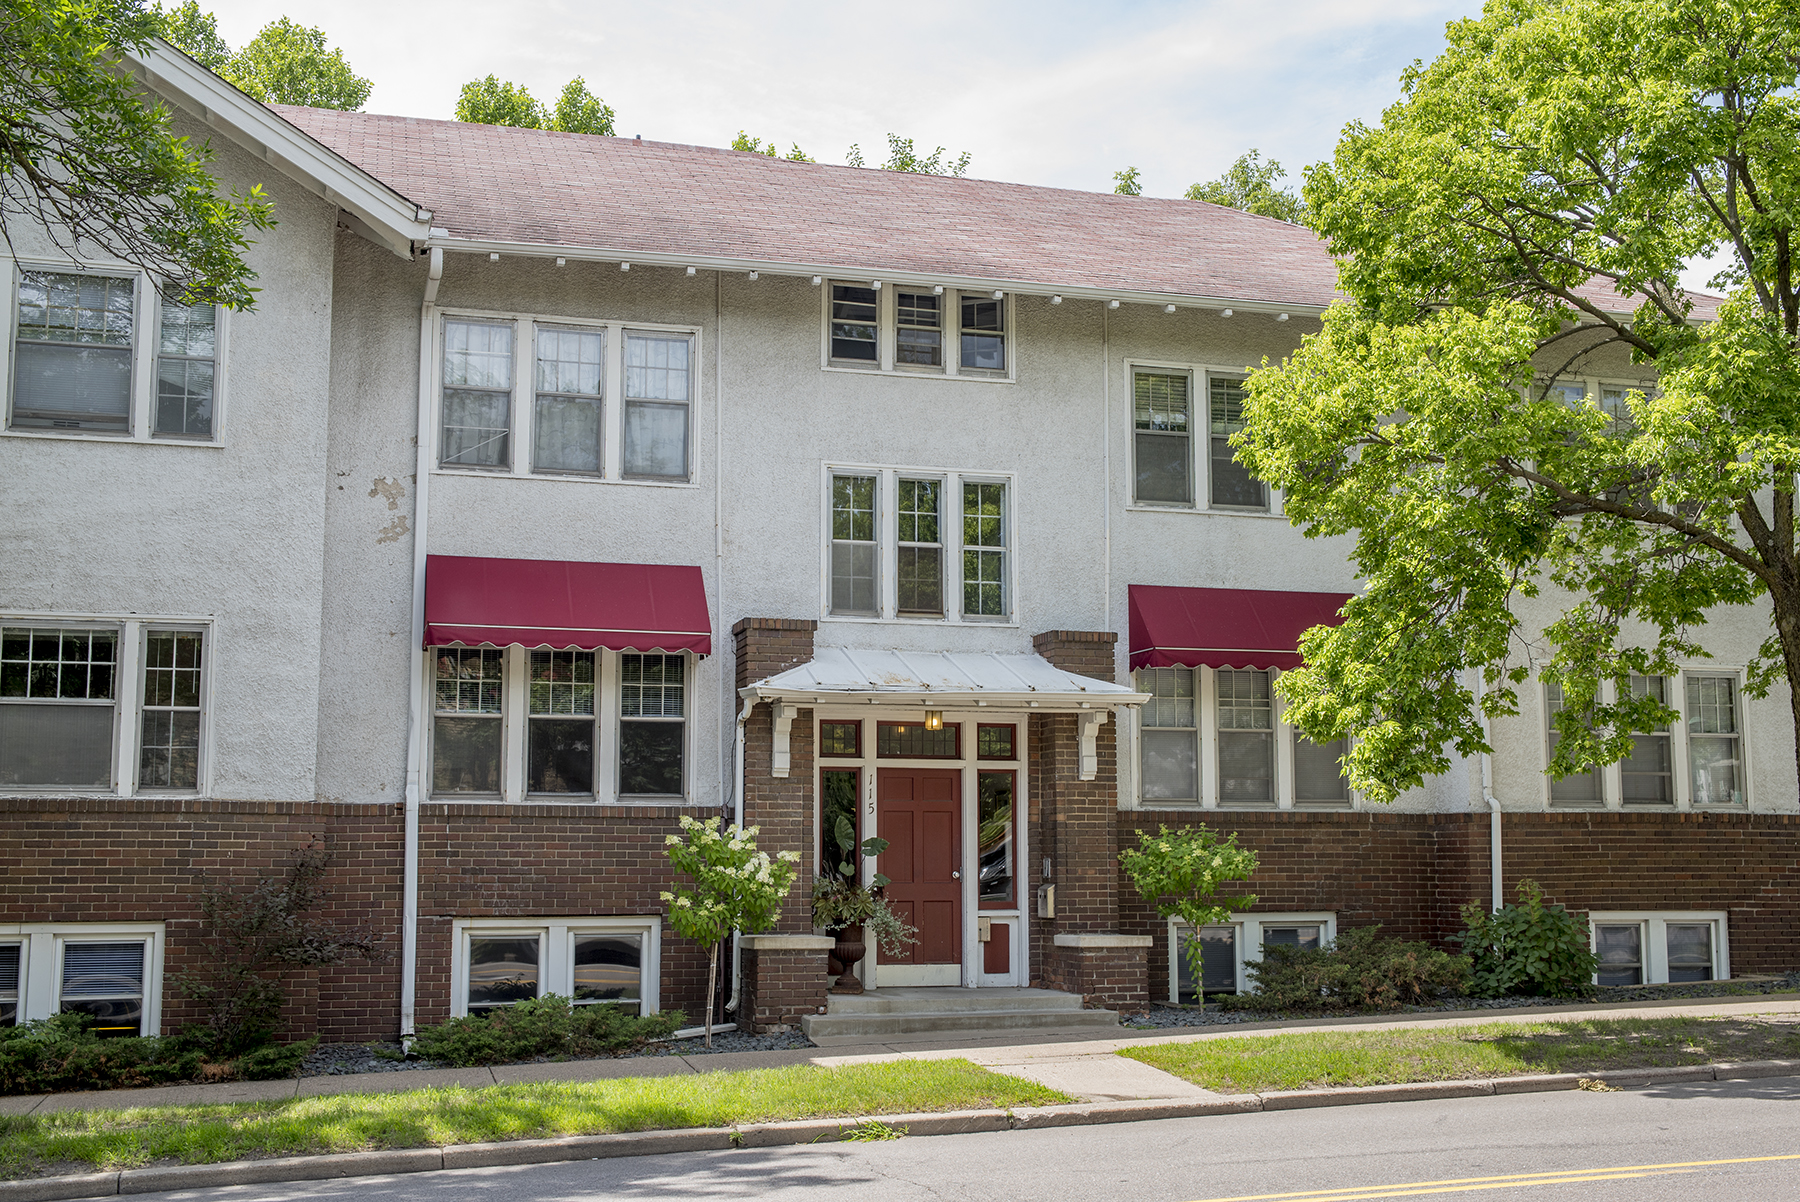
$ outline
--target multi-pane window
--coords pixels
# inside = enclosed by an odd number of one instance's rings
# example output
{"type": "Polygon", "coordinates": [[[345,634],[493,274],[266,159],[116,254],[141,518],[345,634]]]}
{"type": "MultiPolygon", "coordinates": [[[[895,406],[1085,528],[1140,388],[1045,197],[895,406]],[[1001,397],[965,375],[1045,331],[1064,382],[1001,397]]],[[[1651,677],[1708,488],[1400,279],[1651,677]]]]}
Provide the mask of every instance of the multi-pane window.
{"type": "Polygon", "coordinates": [[[872,615],[878,613],[876,507],[878,491],[876,476],[857,475],[832,477],[831,518],[831,612],[835,614],[872,615]]]}
{"type": "Polygon", "coordinates": [[[41,428],[110,433],[130,433],[136,278],[26,270],[19,275],[11,425],[16,428],[41,428]]]}
{"type": "Polygon", "coordinates": [[[1687,747],[1694,804],[1741,804],[1744,799],[1744,779],[1742,770],[1737,681],[1734,677],[1722,675],[1686,675],[1687,747]]]}
{"type": "Polygon", "coordinates": [[[684,659],[678,654],[626,654],[620,657],[620,793],[628,795],[680,795],[684,793],[684,659]]]}
{"type": "MultiPolygon", "coordinates": [[[[1596,765],[1589,764],[1565,777],[1550,781],[1550,799],[1552,804],[1597,805],[1604,801],[1601,769],[1596,765]]],[[[1566,709],[1566,700],[1560,685],[1551,681],[1546,684],[1548,754],[1554,757],[1561,738],[1556,718],[1566,709]]]]}
{"type": "Polygon", "coordinates": [[[488,467],[504,467],[510,464],[511,399],[514,326],[510,323],[449,319],[444,324],[442,423],[440,462],[445,465],[488,467]]]}
{"type": "Polygon", "coordinates": [[[943,298],[932,293],[898,292],[896,299],[896,363],[901,366],[942,368],[943,364],[943,298]]]}
{"type": "Polygon", "coordinates": [[[209,438],[213,435],[217,341],[217,307],[209,303],[187,303],[163,297],[160,307],[157,368],[157,390],[153,434],[165,436],[209,438]]]}
{"type": "Polygon", "coordinates": [[[1213,506],[1241,509],[1267,510],[1268,496],[1264,485],[1252,476],[1247,468],[1236,460],[1228,438],[1245,426],[1244,404],[1248,396],[1242,380],[1212,375],[1208,380],[1210,411],[1210,501],[1213,506]]]}
{"type": "Polygon", "coordinates": [[[22,971],[22,944],[15,943],[0,943],[0,1028],[16,1026],[19,1018],[19,1006],[22,971]]]}
{"type": "Polygon", "coordinates": [[[960,741],[960,723],[946,723],[935,731],[922,723],[895,723],[881,722],[877,728],[876,755],[881,758],[961,758],[960,741]]]}
{"type": "Polygon", "coordinates": [[[1134,372],[1133,400],[1135,471],[1135,499],[1140,502],[1190,504],[1193,497],[1190,416],[1190,379],[1185,373],[1134,372]]]}
{"type": "Polygon", "coordinates": [[[0,787],[109,788],[113,779],[113,742],[118,635],[116,630],[16,627],[0,628],[0,787]]]}
{"type": "Polygon", "coordinates": [[[1009,724],[980,724],[977,728],[977,757],[983,759],[1011,760],[1016,758],[1016,726],[1009,724]]]}
{"type": "MultiPolygon", "coordinates": [[[[1632,734],[1632,752],[1621,764],[1623,802],[1627,805],[1672,805],[1675,799],[1670,733],[1667,724],[1660,724],[1649,732],[1632,734]]],[[[1660,676],[1633,676],[1628,683],[1633,696],[1651,698],[1659,703],[1667,704],[1666,679],[1660,676]]]]}
{"type": "Polygon", "coordinates": [[[999,373],[1006,371],[1005,298],[964,293],[961,298],[961,369],[999,373]]]}
{"type": "Polygon", "coordinates": [[[1003,908],[1015,905],[1015,852],[1014,773],[989,771],[977,773],[978,800],[979,876],[979,906],[1003,908]]]}
{"type": "Polygon", "coordinates": [[[1273,708],[1268,671],[1220,669],[1216,672],[1218,707],[1218,797],[1220,806],[1269,806],[1275,803],[1274,780],[1273,708]]]}
{"type": "Polygon", "coordinates": [[[1152,696],[1141,709],[1140,762],[1139,791],[1144,802],[1199,802],[1198,711],[1194,669],[1182,667],[1139,669],[1135,675],[1137,689],[1152,696]]]}
{"type": "Polygon", "coordinates": [[[526,792],[538,794],[592,794],[594,790],[596,676],[594,651],[536,649],[529,652],[527,777],[526,792]]]}
{"type": "Polygon", "coordinates": [[[536,327],[536,370],[533,424],[533,471],[598,476],[602,471],[603,404],[605,369],[605,332],[540,325],[536,327]]]}
{"type": "Polygon", "coordinates": [[[690,336],[627,332],[625,337],[624,388],[623,472],[626,476],[670,480],[685,480],[688,475],[692,340],[690,336]]]}
{"type": "Polygon", "coordinates": [[[541,925],[499,919],[457,924],[454,960],[460,991],[455,1009],[459,1013],[485,1013],[550,994],[568,997],[575,1005],[612,1005],[636,1014],[655,1010],[656,919],[590,918],[537,919],[541,925]]]}
{"type": "Polygon", "coordinates": [[[433,790],[435,794],[498,794],[501,790],[501,755],[503,728],[504,652],[496,648],[436,648],[435,705],[433,736],[433,790]]]}
{"type": "Polygon", "coordinates": [[[860,742],[861,722],[838,722],[822,721],[819,725],[819,755],[824,756],[857,758],[861,753],[860,742]]]}
{"type": "Polygon", "coordinates": [[[871,287],[841,284],[832,284],[831,289],[830,353],[831,359],[859,363],[874,363],[878,361],[878,292],[871,287]]]}
{"type": "Polygon", "coordinates": [[[101,1037],[131,1037],[146,1034],[143,1025],[145,996],[146,942],[142,940],[110,942],[67,940],[62,943],[62,965],[60,989],[61,1011],[90,1015],[90,1031],[101,1037]]]}
{"type": "Polygon", "coordinates": [[[1340,739],[1321,744],[1313,742],[1296,729],[1293,734],[1293,798],[1295,807],[1342,808],[1351,804],[1349,782],[1341,763],[1348,751],[1348,740],[1340,739]]]}
{"type": "Polygon", "coordinates": [[[1005,589],[1006,572],[1005,485],[1001,483],[970,483],[963,484],[963,594],[963,612],[965,616],[1004,617],[1007,613],[1005,589]]]}
{"type": "Polygon", "coordinates": [[[198,789],[201,714],[203,637],[198,631],[155,631],[145,635],[139,776],[140,788],[198,789]]]}
{"type": "Polygon", "coordinates": [[[901,479],[898,484],[898,551],[897,580],[899,613],[917,616],[943,614],[943,551],[940,528],[941,481],[901,479]]]}

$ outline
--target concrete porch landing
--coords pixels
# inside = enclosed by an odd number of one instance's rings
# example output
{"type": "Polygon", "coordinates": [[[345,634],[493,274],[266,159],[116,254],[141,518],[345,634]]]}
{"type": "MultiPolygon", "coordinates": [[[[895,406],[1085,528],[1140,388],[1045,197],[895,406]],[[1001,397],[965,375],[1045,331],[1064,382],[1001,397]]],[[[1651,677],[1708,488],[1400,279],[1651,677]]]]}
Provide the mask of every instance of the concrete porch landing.
{"type": "Polygon", "coordinates": [[[932,1033],[1034,1030],[1043,1033],[1118,1028],[1118,1016],[1114,1011],[1083,1009],[1079,995],[1039,988],[970,988],[950,987],[891,987],[869,990],[859,995],[829,994],[826,1014],[800,1016],[801,1031],[818,1046],[837,1046],[932,1033]]]}

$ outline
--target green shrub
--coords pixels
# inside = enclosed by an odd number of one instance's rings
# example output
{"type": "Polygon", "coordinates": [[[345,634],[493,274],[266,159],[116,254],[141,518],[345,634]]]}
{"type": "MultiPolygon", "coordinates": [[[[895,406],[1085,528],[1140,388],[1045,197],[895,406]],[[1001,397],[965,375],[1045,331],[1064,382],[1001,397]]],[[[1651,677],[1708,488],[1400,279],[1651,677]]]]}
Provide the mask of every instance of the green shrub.
{"type": "Polygon", "coordinates": [[[1520,901],[1491,914],[1477,902],[1466,903],[1461,912],[1467,930],[1450,938],[1461,945],[1473,963],[1473,992],[1478,997],[1513,995],[1564,997],[1591,997],[1596,990],[1593,981],[1599,958],[1591,951],[1586,915],[1573,914],[1560,905],[1543,905],[1541,886],[1527,878],[1517,885],[1520,901]]]}
{"type": "Polygon", "coordinates": [[[262,1079],[292,1076],[317,1040],[281,1046],[269,1045],[227,1062],[210,1062],[204,1049],[205,1038],[186,1033],[166,1037],[100,1038],[90,1031],[88,1016],[68,1012],[0,1031],[0,1094],[35,1093],[139,1087],[201,1080],[262,1079]]]}
{"type": "Polygon", "coordinates": [[[1380,938],[1378,925],[1341,931],[1335,942],[1314,948],[1274,945],[1264,946],[1262,961],[1246,961],[1246,970],[1256,985],[1256,991],[1226,997],[1221,1004],[1230,1009],[1270,1012],[1338,1010],[1393,1010],[1409,1004],[1425,1004],[1443,995],[1462,993],[1469,984],[1470,966],[1467,957],[1449,954],[1423,943],[1380,938]]]}
{"type": "Polygon", "coordinates": [[[686,1015],[676,1010],[641,1017],[609,1004],[573,1005],[569,998],[550,995],[421,1028],[412,1049],[426,1059],[468,1067],[545,1057],[588,1057],[636,1050],[651,1041],[666,1038],[682,1026],[686,1015]]]}

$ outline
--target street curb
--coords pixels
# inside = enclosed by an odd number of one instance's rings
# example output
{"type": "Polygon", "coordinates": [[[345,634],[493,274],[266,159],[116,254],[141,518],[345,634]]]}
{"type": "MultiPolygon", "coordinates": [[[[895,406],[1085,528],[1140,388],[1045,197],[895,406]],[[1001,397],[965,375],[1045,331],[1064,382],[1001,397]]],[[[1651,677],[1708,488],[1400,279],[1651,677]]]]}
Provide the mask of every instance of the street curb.
{"type": "Polygon", "coordinates": [[[400,1150],[163,1167],[0,1182],[0,1202],[52,1202],[179,1189],[191,1189],[662,1154],[837,1142],[866,1123],[877,1122],[901,1135],[920,1136],[1022,1130],[1405,1101],[1449,1099],[1571,1090],[1594,1078],[1616,1087],[1800,1076],[1800,1060],[1773,1060],[1697,1066],[1600,1071],[1588,1074],[1545,1074],[1520,1077],[1214,1096],[1202,1099],[1151,1099],[1052,1106],[871,1116],[858,1120],[800,1120],[719,1128],[662,1130],[400,1150]]]}

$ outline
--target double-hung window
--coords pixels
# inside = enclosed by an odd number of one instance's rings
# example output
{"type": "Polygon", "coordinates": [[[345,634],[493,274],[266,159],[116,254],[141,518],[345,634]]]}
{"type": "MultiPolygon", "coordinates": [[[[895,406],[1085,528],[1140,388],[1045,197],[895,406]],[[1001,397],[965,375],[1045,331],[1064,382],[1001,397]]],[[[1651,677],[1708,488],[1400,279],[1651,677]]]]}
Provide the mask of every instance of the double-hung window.
{"type": "Polygon", "coordinates": [[[690,663],[684,654],[449,646],[434,648],[433,796],[439,799],[573,801],[635,797],[681,802],[688,793],[686,703],[690,663]]]}
{"type": "Polygon", "coordinates": [[[1731,675],[1684,674],[1686,693],[1687,746],[1693,803],[1697,805],[1741,805],[1745,797],[1745,774],[1743,768],[1738,681],[1731,675]]]}
{"type": "Polygon", "coordinates": [[[1135,670],[1135,688],[1151,698],[1140,708],[1135,726],[1136,762],[1135,804],[1140,808],[1349,809],[1354,803],[1342,762],[1349,749],[1347,739],[1317,744],[1281,721],[1270,670],[1171,666],[1135,670]]]}
{"type": "MultiPolygon", "coordinates": [[[[1622,801],[1625,806],[1669,806],[1675,803],[1674,779],[1670,731],[1666,724],[1659,724],[1648,732],[1632,734],[1632,752],[1621,764],[1622,801]]],[[[1668,704],[1667,679],[1661,676],[1639,676],[1634,674],[1628,683],[1634,696],[1650,698],[1660,704],[1668,704]]]]}
{"type": "Polygon", "coordinates": [[[570,479],[683,483],[692,475],[696,337],[693,331],[483,314],[449,314],[440,322],[438,465],[451,470],[570,479]]]}
{"type": "MultiPolygon", "coordinates": [[[[1676,677],[1630,675],[1627,686],[1633,699],[1647,699],[1676,710],[1682,717],[1678,728],[1658,723],[1648,730],[1632,732],[1630,753],[1616,764],[1589,766],[1559,781],[1547,780],[1550,807],[1667,808],[1693,806],[1743,806],[1746,798],[1740,679],[1735,673],[1685,672],[1676,677]]],[[[1546,764],[1558,745],[1557,716],[1566,704],[1558,685],[1545,683],[1546,764]]],[[[1615,697],[1613,683],[1602,683],[1602,700],[1615,697]]]]}
{"type": "MultiPolygon", "coordinates": [[[[1550,799],[1552,805],[1593,806],[1602,804],[1605,796],[1601,769],[1597,765],[1589,764],[1565,777],[1550,782],[1550,799]]],[[[1548,755],[1554,756],[1561,738],[1557,718],[1567,707],[1560,684],[1551,682],[1546,684],[1547,740],[1548,755]]]]}
{"type": "Polygon", "coordinates": [[[660,941],[660,923],[656,917],[628,916],[616,917],[594,916],[519,920],[458,920],[454,925],[453,974],[457,984],[452,1012],[457,1015],[485,1013],[551,994],[568,998],[576,1005],[612,1005],[632,1014],[650,1014],[658,1010],[660,941]]]}
{"type": "Polygon", "coordinates": [[[1011,480],[946,472],[927,475],[902,469],[836,468],[827,473],[827,524],[824,609],[828,616],[966,621],[1007,620],[1013,616],[1011,480]]]}
{"type": "Polygon", "coordinates": [[[1133,502],[1138,505],[1233,512],[1269,513],[1271,507],[1269,490],[1238,461],[1229,438],[1245,426],[1244,408],[1247,397],[1243,376],[1207,370],[1146,365],[1131,369],[1131,413],[1133,432],[1133,502]],[[1195,390],[1205,403],[1207,423],[1204,439],[1196,435],[1195,390]]]}
{"type": "Polygon", "coordinates": [[[143,274],[20,269],[10,311],[13,349],[8,428],[16,431],[212,442],[216,438],[220,320],[217,306],[165,296],[143,274]]]}
{"type": "Polygon", "coordinates": [[[1009,379],[1012,370],[1010,316],[1011,298],[1002,292],[911,286],[883,286],[874,282],[831,281],[825,288],[824,365],[828,367],[972,378],[1009,379]]]}

